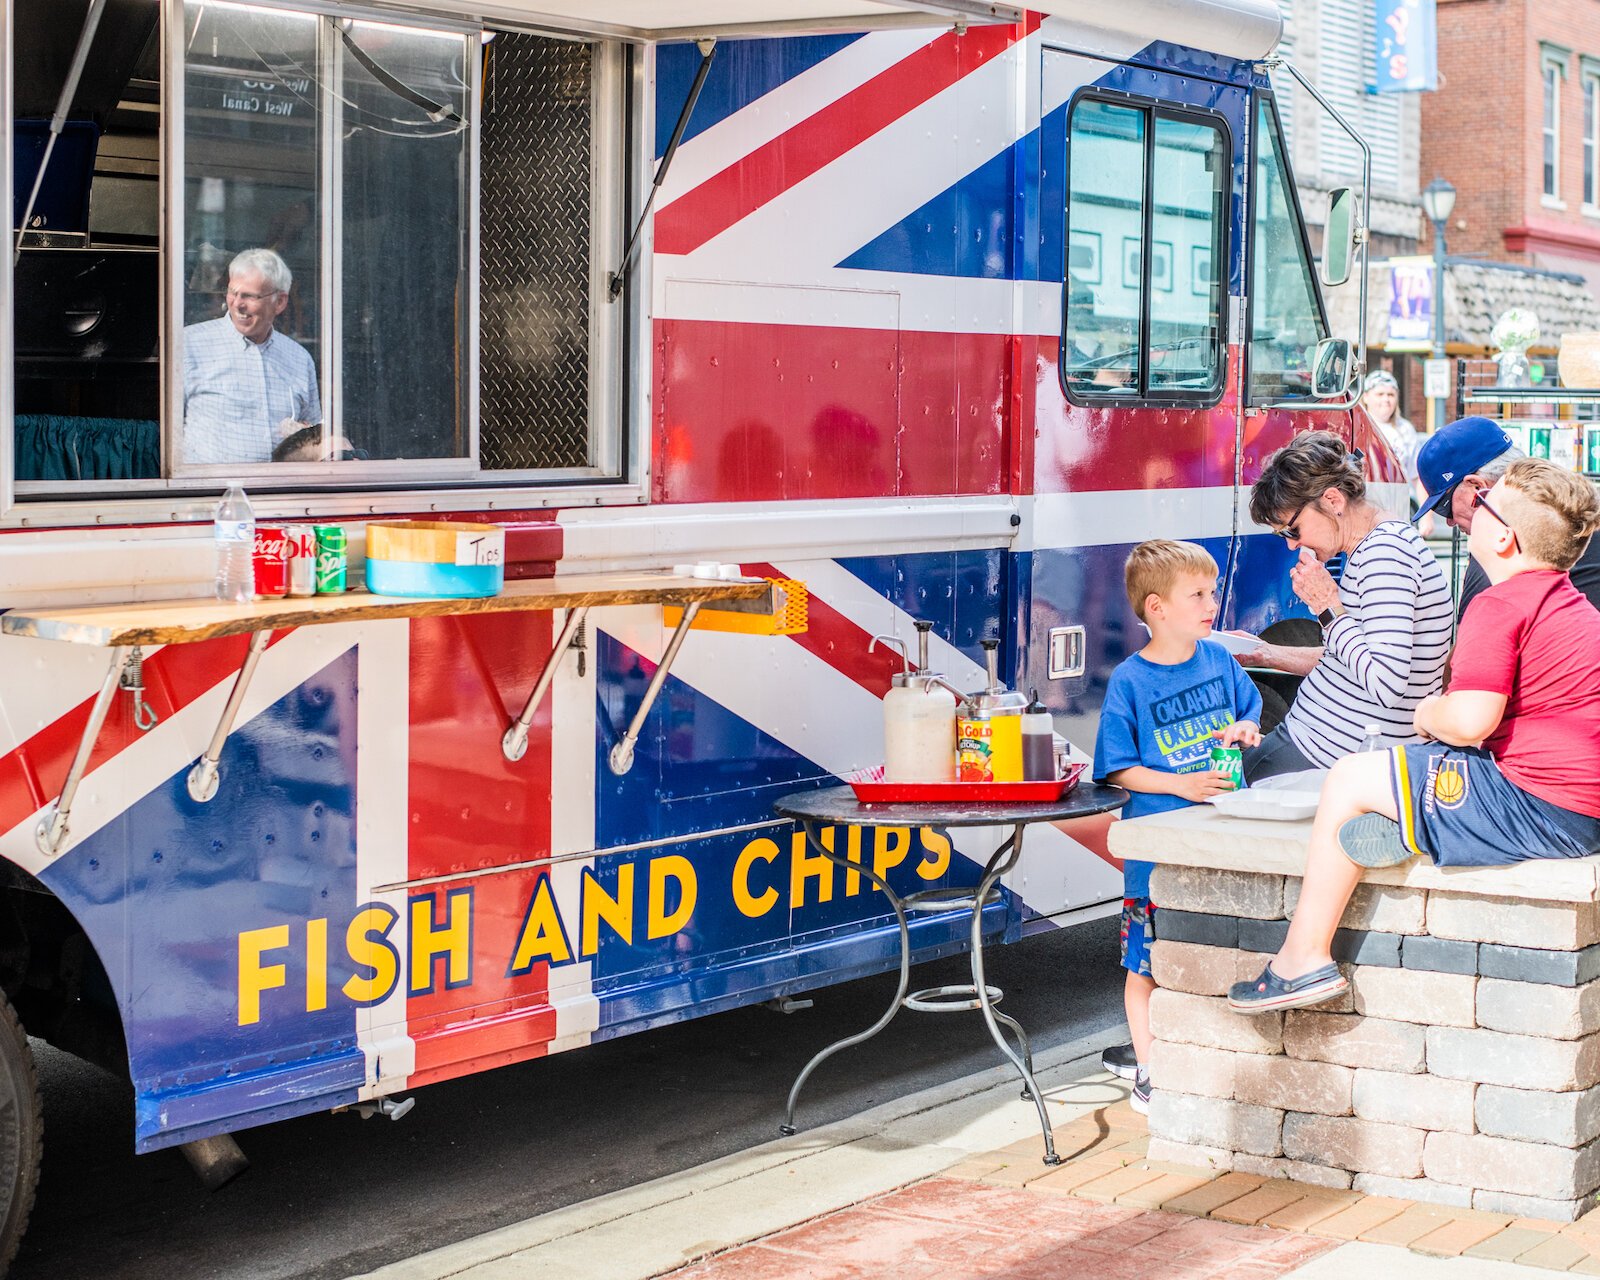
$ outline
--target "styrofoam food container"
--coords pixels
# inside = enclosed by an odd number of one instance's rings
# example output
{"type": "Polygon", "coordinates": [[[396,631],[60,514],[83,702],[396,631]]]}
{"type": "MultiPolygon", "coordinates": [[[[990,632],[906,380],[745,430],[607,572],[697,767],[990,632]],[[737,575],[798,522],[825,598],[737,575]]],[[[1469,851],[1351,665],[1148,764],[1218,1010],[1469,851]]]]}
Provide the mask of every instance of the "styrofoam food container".
{"type": "Polygon", "coordinates": [[[1220,793],[1210,798],[1209,802],[1221,812],[1234,817],[1286,821],[1299,820],[1313,816],[1317,809],[1320,797],[1317,791],[1266,790],[1247,788],[1237,791],[1220,793]]]}

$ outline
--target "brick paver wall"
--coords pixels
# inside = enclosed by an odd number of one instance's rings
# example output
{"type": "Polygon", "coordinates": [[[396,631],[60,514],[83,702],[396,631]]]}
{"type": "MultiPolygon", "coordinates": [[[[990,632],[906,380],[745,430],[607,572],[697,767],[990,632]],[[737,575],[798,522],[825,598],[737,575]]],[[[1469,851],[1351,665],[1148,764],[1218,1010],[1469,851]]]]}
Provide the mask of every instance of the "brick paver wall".
{"type": "Polygon", "coordinates": [[[1334,948],[1352,983],[1344,997],[1314,1009],[1246,1017],[1231,1013],[1222,997],[1233,982],[1255,977],[1282,940],[1298,899],[1298,878],[1159,865],[1151,885],[1158,912],[1151,1027],[1155,1035],[1150,1157],[1413,1200],[1569,1222],[1591,1206],[1600,1174],[1600,905],[1508,899],[1407,888],[1359,887],[1334,948]]]}

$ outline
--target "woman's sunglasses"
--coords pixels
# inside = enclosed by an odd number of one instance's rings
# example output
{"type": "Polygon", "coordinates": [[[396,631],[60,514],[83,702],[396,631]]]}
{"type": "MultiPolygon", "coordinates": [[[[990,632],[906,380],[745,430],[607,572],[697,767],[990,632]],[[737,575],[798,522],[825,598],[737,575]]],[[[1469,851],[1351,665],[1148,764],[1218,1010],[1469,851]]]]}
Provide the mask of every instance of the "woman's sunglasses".
{"type": "Polygon", "coordinates": [[[1282,528],[1276,528],[1272,530],[1274,534],[1288,541],[1299,541],[1300,537],[1299,520],[1305,511],[1316,499],[1312,499],[1302,505],[1295,513],[1291,522],[1282,528]]]}

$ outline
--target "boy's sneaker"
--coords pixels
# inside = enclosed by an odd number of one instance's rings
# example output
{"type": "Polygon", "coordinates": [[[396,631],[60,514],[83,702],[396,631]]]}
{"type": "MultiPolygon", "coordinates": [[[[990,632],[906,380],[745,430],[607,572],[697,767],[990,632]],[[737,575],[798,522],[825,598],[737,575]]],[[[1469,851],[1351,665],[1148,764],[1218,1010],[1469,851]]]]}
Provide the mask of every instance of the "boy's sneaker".
{"type": "Polygon", "coordinates": [[[1103,1051],[1101,1060],[1103,1069],[1121,1079],[1132,1081],[1136,1079],[1138,1072],[1137,1056],[1132,1044],[1109,1047],[1103,1051]]]}
{"type": "Polygon", "coordinates": [[[1148,1115],[1151,1095],[1151,1086],[1148,1072],[1138,1072],[1129,1100],[1132,1108],[1137,1114],[1148,1115]]]}

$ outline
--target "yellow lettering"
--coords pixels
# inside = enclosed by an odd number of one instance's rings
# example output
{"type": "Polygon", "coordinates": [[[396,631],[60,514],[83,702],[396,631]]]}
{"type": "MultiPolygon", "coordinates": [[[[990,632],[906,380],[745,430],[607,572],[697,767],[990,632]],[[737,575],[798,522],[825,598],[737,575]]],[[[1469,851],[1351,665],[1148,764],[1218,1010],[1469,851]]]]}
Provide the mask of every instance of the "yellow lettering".
{"type": "Polygon", "coordinates": [[[932,881],[941,878],[950,868],[952,845],[948,836],[930,827],[922,827],[919,832],[925,855],[924,859],[916,868],[917,874],[925,880],[932,881]]]}
{"type": "Polygon", "coordinates": [[[791,870],[791,909],[800,909],[806,905],[805,884],[808,879],[816,879],[818,887],[818,904],[832,901],[834,863],[822,854],[809,852],[809,844],[803,832],[797,830],[792,836],[791,870]]]}
{"type": "Polygon", "coordinates": [[[732,889],[735,905],[746,918],[758,918],[768,912],[778,903],[780,894],[769,885],[760,895],[753,894],[750,884],[750,871],[757,860],[771,864],[778,858],[780,851],[778,845],[770,839],[762,837],[751,841],[740,851],[733,870],[732,889]]]}
{"type": "Polygon", "coordinates": [[[690,920],[697,898],[697,883],[695,870],[688,859],[679,855],[667,855],[652,860],[649,870],[647,939],[655,939],[676,934],[690,920]],[[677,881],[680,892],[678,907],[668,916],[665,911],[666,887],[669,880],[677,881]]]}
{"type": "Polygon", "coordinates": [[[911,840],[910,828],[905,827],[881,827],[874,830],[874,854],[873,869],[880,878],[888,879],[888,871],[901,864],[909,855],[911,840]]]}
{"type": "Polygon", "coordinates": [[[599,924],[603,920],[627,944],[632,945],[634,882],[634,864],[624,862],[617,865],[618,889],[616,898],[611,897],[591,873],[584,871],[581,909],[580,953],[588,957],[597,953],[599,924]]]}
{"type": "Polygon", "coordinates": [[[327,944],[328,922],[324,917],[308,920],[305,954],[306,960],[306,1008],[308,1012],[324,1010],[327,1006],[327,944]]]}
{"type": "Polygon", "coordinates": [[[472,913],[472,889],[452,890],[445,895],[446,920],[442,926],[435,925],[432,895],[413,898],[410,903],[410,993],[415,996],[432,990],[435,960],[442,956],[447,960],[445,989],[451,989],[471,983],[472,913]]]}
{"type": "Polygon", "coordinates": [[[529,973],[537,960],[544,959],[556,965],[572,961],[570,944],[551,890],[549,876],[540,878],[532,898],[507,976],[514,976],[529,973]]]}
{"type": "Polygon", "coordinates": [[[398,917],[390,907],[380,904],[365,907],[356,914],[347,928],[345,946],[353,965],[370,971],[368,976],[353,974],[341,987],[343,994],[357,1004],[370,1006],[387,998],[398,980],[400,965],[399,954],[387,936],[398,917]]]}
{"type": "Polygon", "coordinates": [[[261,963],[264,952],[289,946],[289,927],[285,924],[266,928],[241,932],[238,936],[238,1025],[243,1026],[257,1023],[260,1018],[260,996],[263,991],[285,986],[287,969],[281,964],[265,965],[261,963]]]}
{"type": "MultiPolygon", "coordinates": [[[[861,864],[862,829],[857,827],[847,827],[846,859],[857,866],[861,864]]],[[[852,868],[847,870],[845,876],[845,896],[855,896],[859,894],[862,881],[861,872],[852,868]]],[[[828,848],[833,847],[830,841],[828,848]]]]}

